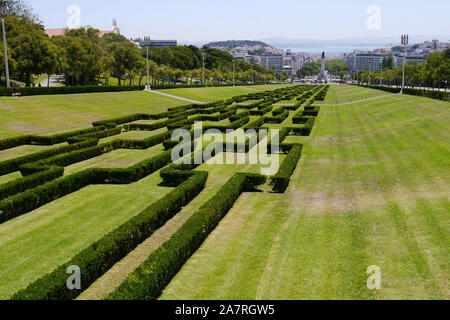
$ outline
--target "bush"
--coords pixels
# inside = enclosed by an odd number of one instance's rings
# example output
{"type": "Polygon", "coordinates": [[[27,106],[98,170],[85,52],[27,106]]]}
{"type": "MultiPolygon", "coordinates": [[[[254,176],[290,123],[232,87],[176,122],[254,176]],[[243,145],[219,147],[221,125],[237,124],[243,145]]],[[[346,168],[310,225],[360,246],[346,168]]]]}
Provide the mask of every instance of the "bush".
{"type": "Polygon", "coordinates": [[[0,140],[0,150],[4,150],[17,147],[23,145],[25,145],[30,144],[31,140],[31,136],[29,135],[25,135],[21,136],[0,140]]]}
{"type": "Polygon", "coordinates": [[[62,87],[13,87],[9,88],[1,87],[0,90],[0,96],[6,96],[19,95],[23,96],[38,95],[69,94],[85,93],[102,92],[108,92],[131,91],[136,91],[143,90],[146,86],[66,86],[62,87]]]}
{"type": "Polygon", "coordinates": [[[142,211],[137,215],[79,253],[68,262],[58,267],[50,273],[39,279],[14,295],[12,300],[50,300],[73,299],[79,295],[80,291],[68,289],[66,285],[67,277],[67,268],[72,265],[78,265],[83,271],[83,284],[86,288],[146,239],[162,226],[202,191],[205,185],[208,174],[204,172],[196,172],[174,190],[163,198],[142,211]]]}
{"type": "MultiPolygon", "coordinates": [[[[31,211],[45,204],[65,196],[91,184],[127,184],[137,181],[162,168],[171,162],[171,152],[167,151],[149,159],[143,161],[131,167],[124,169],[89,169],[67,176],[57,179],[51,182],[0,201],[0,222],[4,222],[13,218],[31,211]]],[[[69,163],[76,157],[85,157],[95,151],[89,150],[86,154],[78,155],[71,155],[66,158],[61,158],[49,159],[48,163],[54,164],[69,163]]],[[[46,169],[45,164],[33,164],[26,167],[27,173],[35,173],[46,169]]]]}
{"type": "Polygon", "coordinates": [[[101,139],[112,136],[119,135],[122,131],[123,127],[118,127],[114,128],[108,129],[102,131],[98,131],[88,134],[73,137],[67,138],[67,142],[70,144],[74,144],[79,143],[86,140],[93,139],[101,139]]]}
{"type": "MultiPolygon", "coordinates": [[[[447,101],[449,100],[450,92],[439,91],[419,89],[405,88],[404,88],[403,92],[404,94],[421,96],[439,100],[447,101]]],[[[359,85],[359,86],[373,89],[380,90],[392,93],[400,93],[401,89],[396,87],[379,86],[371,85],[372,86],[364,85],[359,85]]]]}
{"type": "Polygon", "coordinates": [[[104,144],[83,149],[79,150],[76,150],[45,159],[37,162],[23,165],[19,168],[23,176],[27,176],[41,171],[46,170],[46,166],[60,166],[65,167],[72,164],[96,157],[109,152],[116,149],[112,143],[104,144]]]}
{"type": "Polygon", "coordinates": [[[230,209],[241,194],[252,183],[257,183],[265,179],[250,177],[248,182],[246,175],[237,173],[225,185],[192,216],[178,230],[171,238],[149,256],[147,260],[139,267],[112,293],[108,297],[108,299],[121,300],[129,300],[154,299],[158,298],[162,291],[184,264],[187,260],[199,247],[230,209]]]}
{"type": "Polygon", "coordinates": [[[303,116],[308,116],[317,117],[320,111],[320,107],[316,106],[318,107],[305,107],[305,109],[303,113],[303,116]]]}
{"type": "Polygon", "coordinates": [[[244,129],[258,129],[265,124],[265,117],[261,117],[259,118],[245,126],[244,129]]]}
{"type": "Polygon", "coordinates": [[[266,119],[265,123],[280,124],[286,120],[289,116],[289,111],[284,111],[283,113],[277,116],[273,117],[266,117],[266,119]]]}
{"type": "Polygon", "coordinates": [[[282,163],[276,175],[270,178],[269,181],[270,184],[273,188],[273,192],[280,193],[284,193],[288,186],[290,182],[291,177],[294,171],[301,156],[303,145],[299,144],[294,144],[286,157],[282,163]]]}
{"type": "Polygon", "coordinates": [[[1,162],[0,163],[0,175],[3,175],[18,171],[20,167],[25,164],[48,158],[57,155],[66,153],[71,151],[76,150],[87,148],[98,144],[98,140],[93,139],[91,140],[87,140],[80,143],[75,144],[52,149],[32,154],[1,162]]]}
{"type": "Polygon", "coordinates": [[[149,119],[149,115],[141,114],[132,114],[134,115],[130,115],[122,117],[105,120],[94,122],[93,125],[95,127],[102,126],[106,127],[113,128],[119,125],[136,121],[140,120],[149,119]]]}
{"type": "Polygon", "coordinates": [[[182,121],[185,117],[177,117],[175,118],[171,118],[171,119],[150,124],[128,124],[123,126],[126,131],[154,131],[168,126],[169,124],[178,122],[182,121]]]}
{"type": "Polygon", "coordinates": [[[238,129],[242,127],[248,123],[250,118],[248,116],[239,119],[233,122],[232,122],[228,125],[213,125],[203,126],[203,131],[209,130],[210,129],[214,129],[218,130],[222,132],[226,132],[228,130],[234,130],[238,129]]]}
{"type": "Polygon", "coordinates": [[[277,116],[284,113],[286,109],[286,108],[287,107],[283,106],[278,108],[274,110],[273,110],[272,114],[273,116],[277,116]]]}
{"type": "Polygon", "coordinates": [[[237,114],[230,117],[229,119],[233,122],[243,118],[246,117],[250,116],[250,115],[249,111],[244,111],[242,112],[237,114]]]}
{"type": "Polygon", "coordinates": [[[260,110],[250,110],[250,115],[255,116],[262,116],[272,111],[273,109],[273,107],[271,106],[269,106],[265,108],[260,110]]]}
{"type": "Polygon", "coordinates": [[[14,195],[36,187],[43,184],[54,180],[62,176],[64,172],[64,168],[60,167],[51,167],[46,170],[30,176],[24,178],[20,178],[2,185],[0,185],[0,200],[14,195]]]}

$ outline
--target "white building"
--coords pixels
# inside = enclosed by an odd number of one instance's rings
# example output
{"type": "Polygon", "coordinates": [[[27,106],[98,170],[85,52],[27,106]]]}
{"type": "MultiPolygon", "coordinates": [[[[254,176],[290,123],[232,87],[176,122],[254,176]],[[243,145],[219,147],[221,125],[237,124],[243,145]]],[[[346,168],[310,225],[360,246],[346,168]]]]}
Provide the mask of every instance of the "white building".
{"type": "Polygon", "coordinates": [[[268,69],[274,69],[275,67],[276,72],[282,72],[283,70],[283,56],[279,55],[264,55],[260,57],[260,65],[268,69]]]}

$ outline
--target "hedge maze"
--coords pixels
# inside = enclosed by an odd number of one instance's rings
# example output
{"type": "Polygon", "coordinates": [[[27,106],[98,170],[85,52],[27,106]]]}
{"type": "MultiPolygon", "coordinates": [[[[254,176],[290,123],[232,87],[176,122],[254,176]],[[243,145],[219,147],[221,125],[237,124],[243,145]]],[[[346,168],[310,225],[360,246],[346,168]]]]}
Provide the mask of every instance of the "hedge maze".
{"type": "MultiPolygon", "coordinates": [[[[314,102],[325,98],[329,86],[313,86],[301,85],[267,92],[259,92],[207,104],[195,104],[172,108],[161,114],[133,114],[128,116],[96,122],[89,128],[62,134],[43,136],[27,135],[0,141],[0,150],[6,150],[25,145],[42,145],[55,147],[43,151],[0,162],[0,176],[20,172],[22,177],[0,185],[0,224],[28,213],[42,206],[90,185],[115,184],[129,184],[140,180],[159,170],[164,186],[171,186],[172,191],[102,238],[77,254],[70,261],[66,262],[13,295],[12,299],[73,299],[81,294],[81,290],[69,290],[66,285],[68,267],[75,265],[81,268],[83,290],[88,287],[169,220],[201,193],[208,178],[208,172],[196,170],[200,164],[174,164],[171,157],[173,149],[180,143],[171,139],[173,132],[181,128],[189,130],[195,147],[194,123],[203,121],[203,133],[210,129],[216,129],[224,133],[230,129],[267,129],[269,138],[273,129],[279,129],[279,147],[274,147],[270,141],[266,152],[286,154],[275,175],[271,176],[249,173],[236,173],[222,187],[217,194],[210,199],[181,226],[170,239],[148,256],[145,262],[130,275],[108,298],[113,299],[156,299],[188,259],[198,248],[232,207],[243,192],[250,192],[265,184],[267,192],[284,193],[302,154],[302,144],[283,142],[289,136],[310,136],[320,109],[314,102]],[[162,147],[160,153],[126,168],[90,168],[70,174],[65,173],[66,167],[121,149],[147,149],[158,145],[162,147]],[[152,135],[144,139],[122,139],[121,134],[138,131],[147,132],[152,135]]],[[[226,152],[247,153],[257,146],[248,137],[244,145],[236,143],[233,150],[226,149],[226,152]]],[[[194,149],[191,158],[212,145],[208,145],[200,150],[194,149]]]]}

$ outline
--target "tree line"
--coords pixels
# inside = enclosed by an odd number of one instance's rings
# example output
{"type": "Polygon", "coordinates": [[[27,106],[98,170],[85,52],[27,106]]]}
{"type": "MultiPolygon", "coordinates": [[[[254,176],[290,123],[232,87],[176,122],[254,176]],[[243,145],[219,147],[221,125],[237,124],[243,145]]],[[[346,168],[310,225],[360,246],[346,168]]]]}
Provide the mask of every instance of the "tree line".
{"type": "MultiPolygon", "coordinates": [[[[64,74],[66,85],[90,85],[109,84],[113,81],[120,85],[141,85],[146,81],[147,71],[146,50],[141,48],[121,35],[108,33],[99,38],[100,30],[90,27],[68,30],[64,36],[58,36],[48,37],[41,22],[31,9],[20,0],[9,0],[9,15],[5,20],[9,65],[11,78],[25,83],[27,87],[34,85],[32,75],[51,74],[64,74]]],[[[152,48],[149,54],[150,60],[149,67],[152,84],[179,83],[189,84],[200,81],[203,77],[203,60],[200,49],[194,46],[178,46],[160,49],[152,48]]],[[[233,79],[233,57],[227,52],[211,48],[203,48],[206,54],[205,63],[205,79],[211,83],[230,83],[233,79]]],[[[235,64],[235,79],[240,82],[286,80],[287,74],[277,74],[258,65],[253,65],[238,60],[235,64]]],[[[5,65],[0,62],[0,74],[5,78],[5,65]]],[[[4,61],[3,50],[0,50],[0,60],[4,61]]]]}
{"type": "MultiPolygon", "coordinates": [[[[405,85],[414,88],[418,87],[441,88],[447,88],[450,80],[450,49],[448,49],[443,52],[433,52],[426,56],[423,65],[416,62],[408,62],[405,66],[405,85]]],[[[403,70],[403,66],[395,67],[392,56],[384,58],[383,63],[383,70],[373,71],[359,71],[353,75],[353,79],[358,81],[358,84],[380,84],[381,80],[383,85],[394,86],[398,86],[402,84],[403,70]]]]}

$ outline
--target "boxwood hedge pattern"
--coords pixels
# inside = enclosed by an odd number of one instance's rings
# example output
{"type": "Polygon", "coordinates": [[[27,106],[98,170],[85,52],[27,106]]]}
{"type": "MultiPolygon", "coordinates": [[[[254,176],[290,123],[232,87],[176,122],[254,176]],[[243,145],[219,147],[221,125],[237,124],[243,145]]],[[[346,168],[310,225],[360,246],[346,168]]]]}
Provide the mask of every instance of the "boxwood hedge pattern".
{"type": "MultiPolygon", "coordinates": [[[[288,153],[277,173],[269,178],[257,174],[237,173],[187,221],[110,295],[110,299],[153,299],[158,297],[163,289],[232,207],[243,191],[252,191],[259,185],[268,183],[274,193],[284,193],[302,154],[302,145],[282,143],[288,135],[310,135],[320,108],[313,105],[314,101],[324,99],[329,86],[317,86],[299,85],[267,92],[257,92],[231,99],[204,104],[193,104],[171,108],[161,114],[136,114],[95,122],[91,128],[49,136],[21,136],[0,141],[0,151],[24,145],[55,145],[66,141],[70,144],[6,161],[0,162],[0,175],[20,171],[24,177],[0,186],[0,223],[29,212],[47,203],[92,184],[128,184],[137,181],[162,168],[160,174],[165,185],[175,188],[172,192],[87,248],[66,263],[22,289],[11,298],[16,299],[74,299],[82,292],[66,289],[67,266],[78,265],[83,271],[83,286],[86,288],[157,230],[201,192],[209,175],[205,172],[195,170],[198,165],[170,165],[172,148],[179,143],[170,139],[174,129],[183,128],[190,130],[193,138],[193,126],[197,121],[224,122],[220,124],[205,124],[202,130],[215,129],[225,132],[229,129],[261,129],[266,124],[284,124],[279,134],[281,145],[273,150],[270,142],[268,152],[288,153]],[[127,168],[106,169],[102,168],[90,168],[64,177],[64,167],[119,149],[146,149],[163,143],[165,150],[158,155],[127,168]],[[125,131],[155,131],[166,128],[164,132],[155,134],[143,140],[122,140],[120,134],[125,131]],[[281,101],[297,101],[288,105],[275,105],[281,101]],[[117,137],[109,143],[101,142],[106,137],[117,137]],[[156,120],[148,124],[137,122],[141,120],[156,120]],[[287,119],[291,119],[296,126],[290,125],[287,119]]],[[[246,153],[255,146],[247,139],[245,145],[235,145],[235,150],[246,153]]]]}

